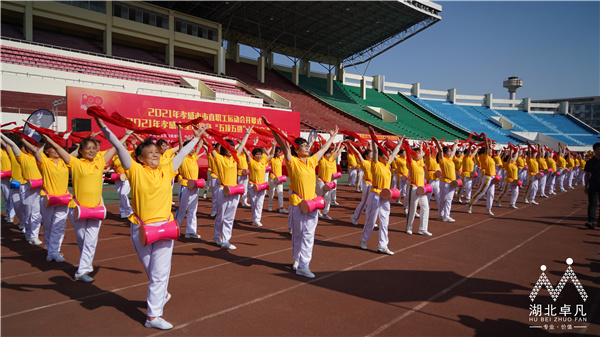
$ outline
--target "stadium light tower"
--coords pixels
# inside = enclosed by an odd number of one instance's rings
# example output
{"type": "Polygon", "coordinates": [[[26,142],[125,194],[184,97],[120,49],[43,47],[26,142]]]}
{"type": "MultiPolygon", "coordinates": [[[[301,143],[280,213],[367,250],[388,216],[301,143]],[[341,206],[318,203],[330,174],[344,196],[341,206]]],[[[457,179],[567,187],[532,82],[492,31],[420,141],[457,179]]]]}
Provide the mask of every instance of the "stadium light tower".
{"type": "MultiPolygon", "coordinates": [[[[509,77],[508,80],[503,81],[503,87],[507,88],[509,93],[509,99],[513,101],[516,97],[516,93],[517,89],[523,86],[523,81],[521,80],[517,77],[509,77]]],[[[515,105],[511,104],[510,104],[511,107],[515,105]]]]}

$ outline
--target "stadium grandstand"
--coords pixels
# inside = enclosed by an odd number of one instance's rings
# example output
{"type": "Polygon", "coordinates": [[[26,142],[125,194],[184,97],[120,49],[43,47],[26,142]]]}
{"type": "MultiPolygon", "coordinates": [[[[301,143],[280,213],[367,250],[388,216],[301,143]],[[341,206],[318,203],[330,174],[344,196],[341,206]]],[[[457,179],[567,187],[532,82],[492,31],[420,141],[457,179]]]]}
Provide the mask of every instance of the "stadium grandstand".
{"type": "MultiPolygon", "coordinates": [[[[343,129],[365,134],[367,126],[373,126],[379,134],[404,135],[412,139],[430,138],[465,139],[473,132],[484,132],[501,145],[509,142],[521,144],[529,140],[554,148],[561,142],[576,150],[584,150],[600,140],[597,131],[568,112],[568,102],[537,102],[530,99],[500,99],[488,94],[461,94],[457,89],[437,90],[420,88],[420,83],[407,84],[387,81],[384,74],[372,76],[355,75],[346,71],[349,66],[377,60],[377,56],[441,20],[442,7],[431,1],[366,2],[162,1],[121,2],[117,1],[46,1],[34,2],[2,1],[2,100],[3,122],[20,122],[37,109],[49,109],[58,119],[54,126],[59,131],[76,126],[86,105],[68,97],[87,91],[124,100],[133,95],[146,97],[136,115],[126,115],[137,123],[157,124],[156,115],[141,116],[139,111],[151,106],[183,104],[198,115],[217,106],[229,115],[250,114],[256,118],[265,111],[281,115],[299,113],[300,133],[315,130],[324,132],[336,125],[343,129]],[[240,55],[240,46],[250,46],[260,55],[252,59],[240,55]],[[288,66],[275,64],[275,54],[285,56],[294,65],[288,66]],[[311,64],[322,64],[328,73],[311,71],[311,64]]],[[[248,117],[240,122],[208,114],[206,119],[223,130],[235,133],[252,120],[248,117]]],[[[169,116],[174,120],[190,114],[169,116]]]]}

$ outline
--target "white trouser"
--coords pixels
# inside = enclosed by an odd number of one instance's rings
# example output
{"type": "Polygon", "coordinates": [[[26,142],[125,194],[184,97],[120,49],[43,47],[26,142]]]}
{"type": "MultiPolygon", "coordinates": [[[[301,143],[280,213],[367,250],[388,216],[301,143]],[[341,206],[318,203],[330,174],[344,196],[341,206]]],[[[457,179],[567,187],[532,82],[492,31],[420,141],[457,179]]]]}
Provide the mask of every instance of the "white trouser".
{"type": "Polygon", "coordinates": [[[299,206],[290,205],[289,216],[292,226],[293,260],[298,261],[298,268],[305,269],[309,269],[309,265],[311,261],[314,242],[314,238],[318,221],[318,210],[314,210],[308,214],[304,214],[299,206]]]}
{"type": "Polygon", "coordinates": [[[388,248],[389,239],[388,236],[388,230],[390,211],[390,201],[382,198],[375,192],[370,192],[368,197],[370,200],[368,203],[367,218],[363,230],[361,241],[366,242],[369,240],[377,220],[379,217],[379,238],[378,249],[384,249],[388,248]]]}
{"type": "Polygon", "coordinates": [[[534,201],[538,192],[540,179],[534,175],[529,177],[530,179],[527,188],[525,192],[526,198],[531,201],[534,201]]]}
{"type": "Polygon", "coordinates": [[[23,205],[25,220],[26,238],[31,239],[38,238],[42,218],[40,210],[40,194],[41,188],[31,189],[27,187],[24,183],[21,187],[23,195],[23,205]]]}
{"type": "Polygon", "coordinates": [[[418,196],[417,191],[417,187],[409,185],[407,190],[408,200],[408,204],[407,225],[406,229],[412,231],[412,230],[417,208],[418,204],[420,208],[420,223],[419,232],[424,231],[423,232],[428,230],[429,210],[429,200],[427,195],[418,196]]]}
{"type": "Polygon", "coordinates": [[[229,197],[225,197],[222,186],[216,191],[217,208],[217,212],[214,225],[214,233],[213,238],[217,240],[221,239],[222,244],[228,244],[232,236],[232,231],[237,207],[240,200],[240,194],[230,195],[229,197]]]}
{"type": "Polygon", "coordinates": [[[407,188],[409,184],[408,180],[402,179],[402,177],[400,177],[399,176],[397,185],[400,192],[400,197],[399,195],[398,201],[403,197],[406,199],[407,188]]]}
{"type": "Polygon", "coordinates": [[[360,203],[358,204],[352,217],[357,221],[366,209],[368,205],[368,197],[370,192],[371,186],[372,185],[365,183],[367,182],[362,182],[362,197],[360,203]]]}
{"type": "Polygon", "coordinates": [[[559,186],[559,190],[564,190],[564,185],[566,176],[568,172],[566,169],[565,169],[560,168],[556,170],[562,174],[557,178],[559,186]]]}
{"type": "Polygon", "coordinates": [[[1,187],[2,195],[4,198],[5,203],[5,207],[7,211],[7,214],[9,218],[14,219],[14,218],[16,214],[14,207],[13,201],[11,197],[10,188],[10,179],[4,178],[5,179],[1,179],[1,187]]]}
{"type": "MultiPolygon", "coordinates": [[[[163,315],[163,309],[168,291],[168,287],[174,241],[169,239],[158,240],[145,246],[140,242],[139,233],[140,226],[132,223],[131,222],[130,227],[131,238],[133,245],[138,257],[144,268],[149,280],[147,296],[147,317],[159,317],[163,315]]],[[[158,226],[167,222],[165,221],[145,225],[149,226],[158,226]]]]}
{"type": "Polygon", "coordinates": [[[472,190],[473,186],[474,178],[468,177],[463,177],[463,183],[458,193],[459,200],[464,195],[465,199],[469,201],[471,198],[472,190]]]}
{"type": "Polygon", "coordinates": [[[550,176],[548,180],[547,178],[547,184],[549,187],[549,193],[555,193],[556,177],[556,175],[554,175],[554,171],[553,173],[550,173],[550,176]]]}
{"type": "Polygon", "coordinates": [[[79,266],[75,274],[82,275],[90,272],[93,270],[92,265],[96,250],[98,240],[99,232],[101,225],[101,220],[93,219],[87,218],[89,219],[76,220],[74,217],[74,208],[69,208],[69,217],[73,225],[79,250],[81,254],[79,262],[79,266]]]}
{"type": "Polygon", "coordinates": [[[241,198],[243,204],[248,204],[248,186],[249,178],[246,174],[246,176],[242,176],[238,175],[238,180],[237,178],[238,184],[242,184],[244,187],[244,192],[241,198]]]}
{"type": "Polygon", "coordinates": [[[198,200],[199,188],[190,189],[186,186],[180,186],[179,192],[178,196],[179,206],[176,212],[175,217],[181,231],[182,223],[187,214],[186,234],[196,234],[197,228],[197,216],[196,216],[198,205],[198,200]]]}
{"type": "Polygon", "coordinates": [[[544,175],[544,177],[540,178],[538,184],[538,189],[540,193],[541,197],[542,196],[546,195],[545,191],[547,179],[547,175],[544,175]]]}
{"type": "Polygon", "coordinates": [[[251,210],[253,221],[257,221],[260,222],[262,217],[262,213],[264,205],[264,201],[266,194],[267,190],[263,190],[255,192],[254,188],[254,184],[250,183],[249,188],[248,195],[250,200],[251,210]]]}
{"type": "Polygon", "coordinates": [[[211,214],[216,214],[217,212],[217,200],[216,195],[220,187],[220,179],[209,176],[209,181],[211,192],[211,204],[212,202],[211,214]]]}
{"type": "MultiPolygon", "coordinates": [[[[48,250],[48,256],[54,256],[59,255],[64,236],[69,209],[67,205],[54,205],[49,207],[41,206],[41,210],[44,233],[44,240],[48,250]]],[[[43,198],[41,198],[40,203],[43,203],[43,198]]]]}
{"type": "Polygon", "coordinates": [[[348,170],[349,174],[348,181],[348,185],[351,186],[356,186],[357,170],[356,168],[352,168],[348,170]]]}
{"type": "Polygon", "coordinates": [[[323,215],[327,214],[330,208],[331,200],[331,190],[326,192],[324,191],[323,187],[325,184],[321,179],[317,179],[316,182],[316,194],[319,196],[323,196],[325,202],[325,206],[322,212],[323,215]]]}
{"type": "Polygon", "coordinates": [[[284,199],[283,188],[283,184],[277,184],[273,179],[269,179],[269,193],[268,191],[269,197],[268,204],[270,209],[272,206],[272,204],[274,197],[276,191],[277,193],[279,205],[279,209],[283,209],[284,207],[284,199]]]}
{"type": "Polygon", "coordinates": [[[520,169],[518,169],[518,179],[524,184],[527,177],[527,173],[528,171],[524,168],[520,169]]]}
{"type": "Polygon", "coordinates": [[[391,188],[396,188],[394,187],[398,186],[398,177],[393,171],[391,174],[391,188]]]}
{"type": "Polygon", "coordinates": [[[478,189],[470,203],[471,206],[481,199],[485,193],[486,197],[486,206],[488,210],[491,210],[493,206],[495,191],[495,184],[492,184],[492,177],[488,175],[484,175],[479,189],[478,189]]]}
{"type": "Polygon", "coordinates": [[[337,192],[338,181],[339,180],[335,179],[331,181],[335,182],[335,188],[331,190],[330,191],[330,203],[334,203],[336,202],[337,192]]]}
{"type": "Polygon", "coordinates": [[[573,179],[575,174],[575,170],[573,169],[571,169],[567,177],[567,186],[570,188],[574,187],[573,186],[573,179]]]}
{"type": "Polygon", "coordinates": [[[452,183],[440,182],[440,197],[438,201],[438,213],[441,218],[445,218],[450,217],[452,202],[456,188],[451,186],[452,183]]]}
{"type": "Polygon", "coordinates": [[[128,180],[123,181],[119,180],[115,180],[115,188],[120,198],[119,208],[120,214],[122,218],[126,217],[132,214],[133,212],[129,199],[129,195],[131,188],[128,180]]]}
{"type": "Polygon", "coordinates": [[[24,227],[25,229],[25,224],[26,224],[25,220],[24,209],[22,201],[22,196],[21,189],[20,187],[18,188],[10,188],[9,192],[10,196],[9,196],[12,202],[16,217],[19,219],[19,225],[24,227]]]}
{"type": "Polygon", "coordinates": [[[440,180],[432,180],[428,182],[432,187],[432,192],[428,193],[428,200],[431,201],[433,195],[435,195],[436,203],[437,201],[439,205],[440,193],[440,180]]]}
{"type": "Polygon", "coordinates": [[[361,190],[363,185],[363,181],[364,171],[361,169],[359,169],[358,172],[357,183],[357,191],[359,191],[361,190]]]}
{"type": "Polygon", "coordinates": [[[502,191],[497,200],[497,203],[501,203],[504,196],[508,193],[510,193],[510,205],[515,205],[517,201],[519,193],[519,187],[518,185],[516,186],[511,183],[507,182],[506,181],[505,186],[505,187],[502,191]]]}

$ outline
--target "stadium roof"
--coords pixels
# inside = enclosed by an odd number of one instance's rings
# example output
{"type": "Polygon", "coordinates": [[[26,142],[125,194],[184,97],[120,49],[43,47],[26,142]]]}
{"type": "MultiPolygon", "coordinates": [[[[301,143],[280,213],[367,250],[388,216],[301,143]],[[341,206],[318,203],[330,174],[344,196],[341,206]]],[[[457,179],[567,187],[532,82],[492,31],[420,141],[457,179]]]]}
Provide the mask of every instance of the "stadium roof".
{"type": "Polygon", "coordinates": [[[357,64],[365,62],[417,33],[440,20],[441,6],[432,2],[423,0],[406,0],[402,1],[147,1],[147,2],[222,24],[223,39],[253,47],[262,50],[267,50],[289,56],[295,59],[306,59],[327,64],[350,63],[357,64]]]}

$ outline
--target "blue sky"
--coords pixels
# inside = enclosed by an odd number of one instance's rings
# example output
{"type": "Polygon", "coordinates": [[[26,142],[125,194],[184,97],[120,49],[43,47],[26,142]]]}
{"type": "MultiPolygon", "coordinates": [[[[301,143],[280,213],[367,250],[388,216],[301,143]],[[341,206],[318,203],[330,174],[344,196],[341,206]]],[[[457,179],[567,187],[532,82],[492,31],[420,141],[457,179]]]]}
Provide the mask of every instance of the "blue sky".
{"type": "MultiPolygon", "coordinates": [[[[517,91],[517,99],[528,97],[534,99],[579,97],[600,95],[600,1],[571,2],[511,1],[434,1],[442,6],[442,20],[413,37],[374,59],[365,71],[368,76],[383,74],[387,81],[406,83],[421,83],[421,89],[445,90],[456,87],[458,94],[479,95],[491,93],[497,98],[508,98],[507,90],[502,87],[502,82],[510,76],[517,76],[524,81],[524,86],[517,91]]],[[[364,74],[365,64],[355,68],[351,67],[346,70],[351,73],[364,74]]],[[[313,64],[312,69],[319,72],[326,72],[325,68],[313,64]]],[[[276,56],[275,62],[287,64],[287,59],[276,56]]]]}

